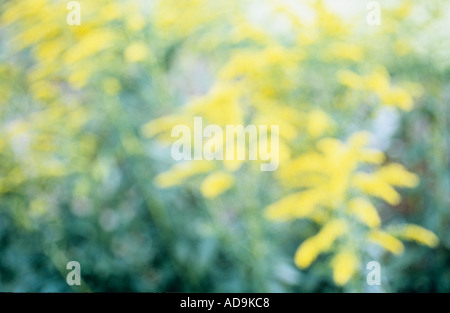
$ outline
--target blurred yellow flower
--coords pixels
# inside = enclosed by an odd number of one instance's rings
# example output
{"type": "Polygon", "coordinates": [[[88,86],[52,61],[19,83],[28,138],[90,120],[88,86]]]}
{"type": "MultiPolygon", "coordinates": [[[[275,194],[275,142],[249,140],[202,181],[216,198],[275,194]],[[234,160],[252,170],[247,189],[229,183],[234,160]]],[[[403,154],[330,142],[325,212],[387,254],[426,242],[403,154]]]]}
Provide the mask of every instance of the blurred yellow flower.
{"type": "Polygon", "coordinates": [[[68,79],[68,81],[74,88],[78,89],[83,87],[87,84],[91,74],[89,70],[86,68],[82,68],[78,70],[77,70],[70,75],[68,79]]]}
{"type": "Polygon", "coordinates": [[[330,117],[324,112],[321,110],[314,110],[308,114],[309,121],[308,122],[307,130],[308,132],[313,138],[321,135],[328,130],[334,125],[334,123],[330,117]]]}
{"type": "Polygon", "coordinates": [[[223,193],[227,190],[233,185],[234,181],[233,176],[227,173],[223,172],[213,172],[204,179],[199,189],[206,198],[213,198],[223,193]]]}
{"type": "Polygon", "coordinates": [[[362,198],[355,198],[350,201],[348,205],[349,207],[349,212],[357,218],[368,226],[372,228],[379,227],[381,224],[381,220],[376,209],[371,202],[366,199],[362,198]]]}
{"type": "Polygon", "coordinates": [[[348,231],[348,224],[344,220],[337,219],[329,221],[325,224],[318,234],[305,240],[300,246],[297,250],[294,259],[296,265],[300,268],[307,268],[317,257],[321,253],[328,251],[331,247],[334,241],[348,231]]]}
{"type": "Polygon", "coordinates": [[[336,254],[332,260],[331,264],[333,271],[333,278],[336,284],[341,286],[346,284],[352,277],[355,273],[359,264],[358,259],[354,253],[348,252],[341,252],[336,254]]]}
{"type": "Polygon", "coordinates": [[[145,19],[141,14],[135,13],[137,14],[130,15],[127,17],[126,22],[127,28],[132,31],[139,31],[141,30],[145,27],[146,23],[145,19]]]}
{"type": "Polygon", "coordinates": [[[421,244],[426,245],[430,247],[435,247],[438,245],[439,241],[438,237],[432,232],[420,226],[411,224],[402,225],[397,227],[399,229],[396,233],[397,236],[403,239],[415,241],[421,244]]]}
{"type": "Polygon", "coordinates": [[[160,174],[155,177],[155,182],[160,188],[165,188],[181,184],[187,179],[195,175],[209,172],[211,170],[214,168],[214,163],[207,161],[193,161],[189,162],[179,163],[175,165],[168,171],[160,174]]]}
{"type": "Polygon", "coordinates": [[[140,62],[144,61],[148,58],[150,57],[150,52],[146,43],[142,42],[136,42],[131,44],[126,48],[125,53],[125,57],[126,61],[131,62],[140,62]]]}
{"type": "Polygon", "coordinates": [[[335,59],[348,60],[356,62],[358,62],[362,60],[364,56],[364,52],[363,47],[359,46],[355,44],[350,44],[338,43],[338,44],[331,46],[325,55],[328,58],[335,59]]]}
{"type": "Polygon", "coordinates": [[[398,87],[394,87],[396,88],[391,88],[388,90],[381,92],[380,97],[383,104],[391,106],[394,106],[406,111],[410,111],[412,109],[413,105],[413,100],[411,96],[404,90],[398,87]]]}
{"type": "Polygon", "coordinates": [[[404,249],[404,246],[402,242],[393,236],[381,230],[375,230],[371,232],[370,232],[368,236],[369,240],[370,241],[375,243],[381,246],[385,249],[395,254],[399,254],[403,253],[404,249]]]}
{"type": "Polygon", "coordinates": [[[382,179],[388,183],[395,186],[406,187],[412,188],[417,186],[419,182],[418,176],[406,170],[406,169],[403,165],[395,163],[391,163],[380,168],[377,173],[380,177],[382,179]]]}
{"type": "Polygon", "coordinates": [[[356,89],[361,89],[364,87],[363,82],[361,76],[354,72],[349,70],[339,70],[336,75],[338,82],[345,86],[349,88],[356,89]]]}

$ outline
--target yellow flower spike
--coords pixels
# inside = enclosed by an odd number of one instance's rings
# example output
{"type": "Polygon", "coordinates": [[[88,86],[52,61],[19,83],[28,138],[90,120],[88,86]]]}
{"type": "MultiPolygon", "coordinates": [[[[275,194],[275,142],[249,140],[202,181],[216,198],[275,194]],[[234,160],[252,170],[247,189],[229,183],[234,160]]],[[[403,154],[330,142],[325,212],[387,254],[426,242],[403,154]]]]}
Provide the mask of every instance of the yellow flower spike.
{"type": "Polygon", "coordinates": [[[3,26],[7,26],[21,19],[23,16],[27,7],[26,3],[24,2],[15,2],[13,5],[11,2],[6,5],[5,6],[5,11],[1,14],[0,18],[0,22],[3,26]]]}
{"type": "Polygon", "coordinates": [[[336,76],[339,83],[347,87],[347,88],[356,89],[363,89],[364,87],[361,76],[356,73],[353,72],[348,70],[342,70],[338,72],[337,72],[336,76]]]}
{"type": "Polygon", "coordinates": [[[223,12],[225,12],[232,3],[232,0],[226,3],[218,1],[198,0],[183,1],[173,0],[161,0],[156,2],[154,18],[156,30],[162,33],[166,33],[172,38],[179,38],[186,37],[193,33],[204,25],[208,25],[212,21],[218,19],[223,12]]]}
{"type": "Polygon", "coordinates": [[[369,233],[368,237],[369,241],[373,242],[379,245],[388,251],[398,255],[399,254],[403,253],[404,249],[404,246],[402,242],[396,238],[389,234],[383,231],[379,230],[376,230],[369,233]]]}
{"type": "Polygon", "coordinates": [[[123,8],[121,8],[119,4],[111,2],[112,3],[105,4],[100,11],[99,18],[104,21],[108,21],[113,20],[120,18],[123,13],[123,8]]]}
{"type": "Polygon", "coordinates": [[[378,165],[384,162],[385,161],[385,157],[384,153],[378,150],[374,149],[365,148],[358,151],[358,161],[366,163],[370,163],[378,165]]]}
{"type": "Polygon", "coordinates": [[[369,75],[364,78],[365,84],[365,88],[378,94],[381,94],[386,91],[389,90],[390,84],[390,77],[388,72],[385,67],[379,66],[369,75]]]}
{"type": "Polygon", "coordinates": [[[407,1],[403,2],[402,1],[401,5],[393,10],[394,15],[396,19],[401,20],[406,18],[411,15],[412,11],[413,13],[414,5],[410,2],[405,2],[407,1]]]}
{"type": "Polygon", "coordinates": [[[57,87],[53,84],[47,81],[42,80],[42,81],[32,83],[30,86],[30,90],[35,98],[37,99],[44,100],[49,100],[55,97],[56,97],[58,91],[57,87]]]}
{"type": "Polygon", "coordinates": [[[233,176],[227,173],[218,171],[220,172],[214,172],[205,178],[200,186],[200,190],[204,197],[209,198],[214,198],[218,196],[226,191],[233,186],[234,182],[233,176]]]}
{"type": "Polygon", "coordinates": [[[311,220],[318,224],[322,224],[326,223],[326,221],[330,219],[330,215],[326,210],[322,209],[315,209],[317,210],[313,210],[308,216],[311,220]]]}
{"type": "Polygon", "coordinates": [[[39,58],[42,59],[43,62],[48,61],[52,61],[56,59],[64,50],[64,46],[62,46],[60,40],[58,39],[52,39],[54,40],[49,40],[41,43],[41,44],[36,47],[37,52],[36,53],[39,58]]]}
{"type": "Polygon", "coordinates": [[[194,100],[187,105],[187,112],[195,116],[201,116],[211,124],[224,125],[235,125],[242,124],[243,120],[243,112],[242,107],[239,102],[239,99],[241,95],[241,90],[237,85],[231,84],[216,84],[207,95],[194,100]]]}
{"type": "Polygon", "coordinates": [[[159,135],[165,135],[164,139],[171,139],[168,141],[174,141],[174,138],[171,137],[171,132],[174,126],[179,125],[186,125],[192,129],[193,127],[193,118],[189,116],[183,115],[168,115],[152,120],[146,124],[142,128],[142,132],[144,136],[149,137],[153,137],[159,135]]]}
{"type": "Polygon", "coordinates": [[[310,25],[311,26],[306,26],[304,27],[302,32],[298,32],[296,36],[296,44],[299,46],[303,46],[303,47],[311,45],[317,42],[320,38],[320,34],[316,31],[317,29],[310,25]]]}
{"type": "Polygon", "coordinates": [[[381,167],[378,172],[379,176],[386,182],[392,185],[402,187],[408,187],[412,188],[417,186],[419,182],[418,176],[406,170],[404,166],[400,164],[393,163],[385,166],[381,167]]]}
{"type": "Polygon", "coordinates": [[[268,206],[265,210],[265,214],[266,218],[273,220],[288,220],[291,218],[293,209],[298,201],[298,199],[301,195],[301,193],[296,193],[287,196],[272,204],[268,206]]]}
{"type": "Polygon", "coordinates": [[[239,160],[235,159],[237,160],[224,160],[222,161],[224,166],[228,171],[235,172],[240,169],[244,162],[243,160],[239,160]]]}
{"type": "Polygon", "coordinates": [[[143,29],[145,27],[146,23],[145,19],[142,15],[137,13],[133,13],[132,15],[126,17],[126,26],[128,30],[133,31],[139,31],[143,29]]]}
{"type": "Polygon", "coordinates": [[[308,114],[308,121],[307,130],[309,134],[313,137],[317,137],[321,135],[325,132],[329,130],[333,125],[333,121],[326,113],[321,110],[314,110],[308,114]]]}
{"type": "Polygon", "coordinates": [[[333,138],[324,138],[317,143],[317,148],[326,155],[332,155],[336,153],[343,148],[343,144],[337,139],[333,138]]]}
{"type": "Polygon", "coordinates": [[[437,246],[439,242],[439,238],[432,232],[420,226],[412,224],[408,224],[400,226],[400,231],[396,233],[400,238],[407,240],[412,240],[424,245],[426,245],[433,248],[437,246]]]}
{"type": "Polygon", "coordinates": [[[84,36],[82,38],[77,45],[70,49],[66,51],[63,57],[63,63],[66,65],[73,65],[91,56],[95,55],[108,48],[112,45],[118,36],[111,31],[107,30],[96,30],[90,32],[84,36]]]}
{"type": "Polygon", "coordinates": [[[346,221],[342,219],[335,219],[325,224],[325,225],[317,236],[321,237],[321,241],[327,244],[323,244],[322,246],[325,250],[323,251],[326,251],[331,245],[333,241],[348,231],[348,225],[346,221]]]}
{"type": "Polygon", "coordinates": [[[403,56],[411,52],[412,48],[408,41],[400,39],[397,39],[394,44],[394,51],[397,55],[402,56],[403,56]]]}
{"type": "Polygon", "coordinates": [[[91,71],[90,70],[85,68],[82,68],[75,71],[69,76],[68,81],[71,85],[73,87],[77,89],[79,89],[85,86],[88,82],[91,75],[91,71]]]}
{"type": "Polygon", "coordinates": [[[366,194],[381,198],[387,202],[392,205],[396,205],[400,203],[401,197],[393,187],[382,179],[381,179],[379,175],[374,174],[362,173],[356,173],[352,179],[352,185],[366,194]]]}
{"type": "Polygon", "coordinates": [[[323,167],[323,157],[321,154],[313,152],[309,152],[297,157],[293,160],[287,164],[281,167],[279,173],[277,173],[282,180],[287,179],[290,177],[294,177],[298,179],[298,175],[307,172],[315,172],[315,171],[319,172],[323,167]]]}
{"type": "Polygon", "coordinates": [[[182,183],[187,179],[195,175],[209,172],[211,170],[214,168],[214,163],[206,161],[190,161],[192,162],[179,163],[175,165],[168,171],[160,174],[155,177],[155,182],[158,187],[162,188],[166,188],[178,185],[182,183]]]}
{"type": "Polygon", "coordinates": [[[256,98],[258,99],[253,100],[258,103],[255,105],[258,112],[252,120],[252,125],[280,125],[279,134],[280,137],[290,141],[294,139],[298,136],[299,132],[299,127],[298,127],[301,123],[300,115],[298,111],[291,109],[293,108],[283,107],[284,104],[273,101],[269,101],[262,99],[256,98]]]}
{"type": "Polygon", "coordinates": [[[341,18],[337,15],[330,11],[326,4],[322,1],[311,2],[310,4],[316,13],[316,27],[320,29],[325,35],[336,37],[340,37],[348,34],[350,30],[350,25],[345,20],[341,18]]]}
{"type": "Polygon", "coordinates": [[[248,75],[254,73],[258,67],[254,65],[258,60],[252,52],[248,51],[240,51],[235,53],[228,61],[220,70],[218,74],[218,78],[224,80],[231,80],[242,75],[248,75]],[[253,62],[252,59],[252,54],[253,56],[253,62]]]}
{"type": "Polygon", "coordinates": [[[309,267],[311,263],[315,261],[319,254],[328,251],[331,247],[333,243],[336,239],[344,234],[348,231],[348,224],[344,220],[336,219],[329,222],[322,228],[318,234],[314,236],[309,238],[302,243],[297,250],[294,259],[295,263],[298,267],[303,269],[309,267]]]}
{"type": "Polygon", "coordinates": [[[269,36],[263,31],[252,25],[246,21],[242,19],[236,18],[236,24],[233,30],[230,34],[230,41],[233,43],[237,43],[241,41],[248,40],[252,40],[258,43],[267,44],[270,40],[269,36]]]}
{"type": "Polygon", "coordinates": [[[143,42],[135,42],[128,46],[124,53],[125,59],[126,61],[131,63],[140,62],[144,61],[150,58],[151,60],[151,54],[147,44],[143,42]]]}
{"type": "Polygon", "coordinates": [[[309,238],[302,243],[297,250],[294,257],[294,261],[297,267],[301,268],[302,269],[308,268],[311,264],[311,263],[315,261],[320,252],[318,249],[317,245],[315,242],[314,237],[310,238],[309,238]]]}
{"type": "Polygon", "coordinates": [[[287,196],[276,202],[272,204],[266,208],[265,213],[266,217],[273,220],[288,220],[294,218],[299,218],[306,217],[316,209],[323,195],[315,190],[307,190],[309,191],[298,192],[287,196]]]}
{"type": "Polygon", "coordinates": [[[293,11],[290,7],[275,0],[276,1],[271,1],[272,6],[273,4],[274,10],[275,12],[283,14],[289,21],[293,27],[297,30],[300,29],[304,29],[307,25],[297,13],[293,11]]]}
{"type": "Polygon", "coordinates": [[[375,228],[381,226],[381,220],[376,209],[371,202],[363,198],[355,198],[350,201],[348,206],[349,212],[361,221],[371,228],[375,228]]]}
{"type": "Polygon", "coordinates": [[[362,60],[364,56],[364,49],[360,46],[352,44],[349,44],[339,43],[334,45],[333,45],[325,55],[325,57],[331,59],[344,60],[348,60],[356,62],[358,62],[362,60]]]}
{"type": "Polygon", "coordinates": [[[346,285],[355,273],[358,267],[359,263],[358,259],[354,253],[348,252],[340,252],[333,258],[331,262],[331,266],[333,270],[333,279],[336,284],[340,286],[346,285]]]}
{"type": "Polygon", "coordinates": [[[357,150],[365,146],[369,143],[370,135],[370,133],[365,131],[360,131],[353,134],[352,135],[349,139],[348,142],[350,147],[357,150]]]}
{"type": "Polygon", "coordinates": [[[397,107],[405,111],[410,111],[413,107],[414,103],[412,97],[403,89],[398,87],[394,87],[384,91],[380,92],[380,98],[383,104],[385,105],[397,107]]]}
{"type": "MultiPolygon", "coordinates": [[[[278,146],[278,155],[277,153],[273,153],[271,161],[277,164],[281,164],[286,162],[291,159],[291,149],[289,145],[287,144],[285,140],[281,139],[279,139],[278,146]]],[[[270,147],[272,146],[272,142],[270,138],[267,140],[268,152],[272,151],[270,147]]],[[[258,158],[261,162],[265,163],[267,161],[261,161],[261,156],[258,150],[258,158]]]]}

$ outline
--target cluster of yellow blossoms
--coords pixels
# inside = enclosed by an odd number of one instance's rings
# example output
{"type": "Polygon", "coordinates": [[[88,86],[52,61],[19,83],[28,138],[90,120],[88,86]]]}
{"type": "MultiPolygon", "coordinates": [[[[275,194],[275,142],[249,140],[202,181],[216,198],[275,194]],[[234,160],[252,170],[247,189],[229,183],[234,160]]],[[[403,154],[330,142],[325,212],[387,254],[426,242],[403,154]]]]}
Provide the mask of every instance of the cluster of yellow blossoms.
{"type": "MultiPolygon", "coordinates": [[[[66,7],[67,3],[59,1],[43,0],[31,1],[20,0],[1,3],[0,14],[0,24],[5,52],[1,55],[5,62],[0,63],[0,106],[22,108],[19,116],[12,110],[0,110],[2,137],[0,147],[0,153],[7,155],[14,161],[5,168],[0,179],[0,194],[11,190],[28,179],[32,179],[66,175],[75,172],[82,172],[88,169],[89,159],[98,145],[98,138],[86,131],[86,127],[96,115],[95,106],[89,107],[89,101],[109,101],[112,108],[116,96],[122,88],[121,76],[126,75],[133,70],[133,65],[144,60],[149,66],[153,65],[149,46],[145,43],[146,35],[142,31],[148,24],[136,3],[132,5],[119,1],[102,0],[98,1],[79,1],[82,9],[82,25],[71,26],[65,21],[69,12],[66,7]],[[27,60],[28,64],[22,64],[23,60],[27,60]],[[98,99],[98,90],[102,96],[98,99]]],[[[102,113],[112,111],[107,108],[102,113]]]]}
{"type": "MultiPolygon", "coordinates": [[[[394,187],[415,187],[419,179],[399,164],[385,164],[384,153],[368,147],[370,133],[353,131],[354,127],[339,124],[340,111],[356,112],[362,104],[356,98],[376,98],[363,105],[372,109],[388,106],[407,111],[412,109],[415,97],[421,94],[420,86],[409,82],[398,82],[390,76],[386,66],[369,64],[359,66],[370,54],[370,45],[357,34],[358,25],[331,12],[322,1],[306,1],[305,5],[315,18],[310,20],[302,18],[291,9],[276,1],[193,0],[189,1],[163,0],[149,6],[155,11],[145,17],[139,5],[134,6],[124,1],[80,1],[83,13],[81,26],[71,27],[66,24],[67,9],[60,1],[42,0],[3,3],[0,24],[5,30],[20,34],[11,43],[15,53],[29,51],[35,62],[25,75],[35,106],[30,113],[0,130],[8,137],[0,139],[0,151],[16,141],[32,136],[34,160],[29,158],[0,180],[0,194],[31,175],[62,175],[74,170],[82,170],[85,163],[74,164],[71,155],[88,155],[97,143],[95,137],[83,136],[77,147],[64,145],[64,138],[76,136],[89,121],[89,91],[100,91],[111,103],[123,87],[121,77],[129,75],[137,64],[150,72],[161,70],[156,51],[182,45],[193,55],[207,55],[219,63],[214,81],[207,94],[190,99],[177,112],[154,119],[142,127],[142,133],[166,143],[172,143],[171,131],[174,126],[182,124],[192,127],[193,117],[200,116],[209,123],[219,125],[279,125],[279,169],[273,176],[273,184],[282,187],[284,195],[265,208],[267,218],[275,220],[311,219],[320,226],[320,232],[302,242],[295,255],[295,264],[301,268],[307,268],[323,253],[330,252],[334,254],[330,262],[335,283],[345,285],[358,269],[365,243],[373,242],[396,254],[402,252],[404,246],[398,238],[435,246],[439,240],[432,232],[415,225],[403,225],[387,230],[381,230],[381,220],[372,198],[379,198],[395,206],[402,200],[394,187]],[[267,25],[267,21],[253,21],[248,12],[256,5],[264,12],[269,11],[275,19],[282,20],[280,33],[267,25]],[[324,64],[327,71],[319,82],[317,75],[324,64]],[[157,42],[147,42],[149,31],[157,42]],[[355,228],[361,229],[356,239],[355,228]],[[36,163],[44,169],[35,169],[36,163]]],[[[256,185],[261,175],[257,162],[249,163],[239,160],[191,161],[177,164],[156,177],[156,184],[165,188],[186,183],[194,176],[201,176],[199,191],[204,197],[213,199],[231,191],[244,167],[248,167],[256,185]]],[[[13,67],[0,65],[0,74],[4,77],[14,74],[13,67]]],[[[7,92],[1,92],[0,102],[14,101],[7,92]]],[[[13,89],[4,81],[0,81],[1,90],[13,89]]],[[[364,116],[365,120],[355,126],[362,127],[369,118],[364,116]]],[[[405,5],[392,11],[405,12],[405,5]]],[[[386,25],[392,25],[393,21],[386,20],[386,25]]]]}
{"type": "MultiPolygon", "coordinates": [[[[381,230],[381,220],[372,198],[381,199],[391,205],[398,205],[402,198],[394,187],[415,187],[419,182],[418,177],[399,164],[385,163],[385,155],[380,151],[368,147],[370,136],[369,132],[356,132],[345,142],[331,136],[338,132],[345,135],[345,126],[339,128],[332,116],[343,107],[338,104],[306,104],[300,101],[303,92],[311,92],[307,82],[302,80],[302,69],[318,59],[334,69],[335,87],[348,90],[335,94],[331,101],[344,101],[355,102],[355,92],[367,98],[376,97],[375,106],[390,106],[407,111],[413,108],[414,97],[421,95],[420,85],[407,82],[398,85],[393,82],[386,68],[378,64],[360,74],[352,64],[363,61],[367,50],[363,43],[335,40],[352,36],[352,25],[328,10],[322,1],[310,1],[310,9],[314,10],[318,18],[308,24],[289,9],[274,2],[267,1],[275,11],[291,22],[291,29],[297,37],[284,44],[265,27],[253,24],[230,4],[229,11],[235,14],[228,19],[230,31],[221,39],[235,47],[219,70],[209,93],[190,101],[175,114],[161,117],[148,123],[143,130],[146,135],[167,143],[171,142],[170,130],[177,124],[192,125],[193,116],[201,116],[209,122],[217,125],[253,124],[280,125],[280,169],[274,174],[277,185],[283,186],[286,195],[266,208],[264,213],[268,219],[285,221],[308,218],[320,225],[320,232],[302,242],[295,255],[295,263],[301,269],[307,268],[323,253],[330,252],[335,255],[330,262],[336,284],[345,285],[360,267],[361,253],[369,241],[395,254],[403,252],[403,243],[398,239],[413,240],[432,247],[437,246],[438,238],[431,232],[417,225],[403,225],[387,230],[381,230]],[[326,47],[319,52],[318,47],[326,47]]],[[[207,198],[215,198],[232,188],[239,176],[238,172],[244,161],[191,161],[178,164],[155,179],[160,188],[183,184],[195,176],[203,176],[200,186],[201,193],[207,198]]],[[[163,14],[171,11],[169,1],[160,4],[161,16],[159,26],[163,32],[186,38],[191,34],[195,43],[211,40],[208,49],[214,50],[218,43],[202,33],[202,22],[208,15],[193,18],[205,10],[191,11],[192,6],[184,17],[163,14]]],[[[211,1],[195,1],[206,7],[211,1]]],[[[259,181],[255,166],[254,181],[259,181]]],[[[405,11],[405,3],[398,10],[405,11]]]]}

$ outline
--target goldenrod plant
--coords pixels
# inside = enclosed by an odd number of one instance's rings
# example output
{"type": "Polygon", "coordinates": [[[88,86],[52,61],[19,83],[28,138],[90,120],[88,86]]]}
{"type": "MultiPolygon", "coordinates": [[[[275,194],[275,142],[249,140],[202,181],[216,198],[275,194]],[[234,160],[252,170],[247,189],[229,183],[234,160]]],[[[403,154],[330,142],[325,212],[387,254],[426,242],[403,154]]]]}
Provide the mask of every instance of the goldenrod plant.
{"type": "Polygon", "coordinates": [[[447,28],[450,17],[450,6],[444,1],[380,1],[380,23],[369,24],[366,2],[247,0],[76,1],[36,0],[0,1],[0,213],[6,224],[0,224],[0,249],[6,251],[0,262],[0,291],[47,290],[194,291],[448,291],[449,232],[448,83],[450,65],[447,28]],[[83,284],[69,287],[55,277],[65,274],[69,259],[81,263],[83,284]],[[384,271],[381,285],[374,289],[366,284],[367,262],[379,261],[384,271]],[[418,265],[422,273],[445,271],[439,278],[419,278],[421,282],[401,279],[418,265]],[[17,267],[7,258],[17,258],[16,250],[30,251],[38,260],[17,267]],[[33,246],[7,243],[16,235],[39,238],[33,246]],[[37,266],[32,280],[27,284],[24,267],[37,266]],[[44,275],[51,277],[48,284],[33,284],[44,275]],[[186,149],[180,157],[173,157],[173,150],[186,149]]]}

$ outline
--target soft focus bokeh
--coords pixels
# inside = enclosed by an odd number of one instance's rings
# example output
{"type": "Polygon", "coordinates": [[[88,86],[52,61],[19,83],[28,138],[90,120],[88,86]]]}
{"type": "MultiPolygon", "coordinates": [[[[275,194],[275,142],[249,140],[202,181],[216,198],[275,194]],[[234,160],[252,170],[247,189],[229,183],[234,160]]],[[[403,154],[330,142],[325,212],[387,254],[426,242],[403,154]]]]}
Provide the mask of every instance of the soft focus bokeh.
{"type": "Polygon", "coordinates": [[[81,6],[81,25],[67,25],[67,0],[0,0],[0,291],[27,292],[113,291],[184,292],[450,292],[450,160],[449,156],[450,80],[450,3],[445,0],[399,1],[381,0],[381,26],[367,24],[367,1],[271,0],[116,0],[78,1],[81,6]],[[192,127],[194,117],[202,117],[204,123],[222,125],[279,125],[279,168],[272,172],[260,171],[260,161],[174,161],[171,156],[172,127],[182,124],[192,127]],[[82,286],[68,286],[66,263],[77,260],[81,265],[82,286]],[[377,260],[381,266],[381,286],[368,286],[366,263],[377,260]]]}

